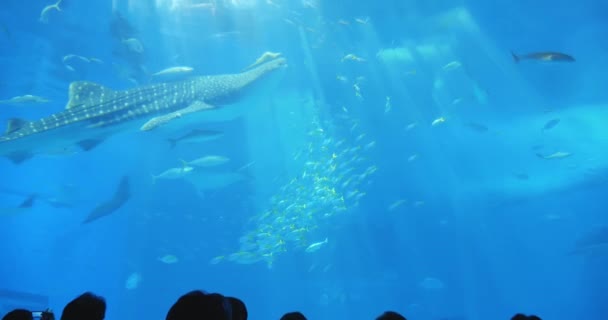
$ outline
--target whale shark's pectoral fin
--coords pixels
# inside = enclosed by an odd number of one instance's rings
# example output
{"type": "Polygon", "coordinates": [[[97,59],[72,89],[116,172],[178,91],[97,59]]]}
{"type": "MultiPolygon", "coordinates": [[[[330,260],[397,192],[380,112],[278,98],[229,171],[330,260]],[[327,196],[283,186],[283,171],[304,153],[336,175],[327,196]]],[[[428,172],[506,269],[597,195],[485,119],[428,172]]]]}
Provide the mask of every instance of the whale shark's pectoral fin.
{"type": "Polygon", "coordinates": [[[159,116],[155,117],[151,119],[143,125],[140,129],[142,131],[148,131],[156,128],[169,122],[174,119],[183,117],[189,114],[194,113],[201,111],[211,110],[216,108],[216,107],[205,103],[201,101],[196,101],[185,108],[169,113],[159,116]]]}

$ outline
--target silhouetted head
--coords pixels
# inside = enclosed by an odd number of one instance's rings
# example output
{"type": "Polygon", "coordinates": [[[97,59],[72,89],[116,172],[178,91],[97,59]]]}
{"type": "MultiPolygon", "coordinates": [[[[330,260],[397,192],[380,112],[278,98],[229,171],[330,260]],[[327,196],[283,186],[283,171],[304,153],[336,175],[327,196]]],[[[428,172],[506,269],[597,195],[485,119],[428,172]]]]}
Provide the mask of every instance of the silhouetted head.
{"type": "Polygon", "coordinates": [[[103,297],[94,294],[90,292],[86,292],[68,303],[64,308],[61,316],[61,320],[103,320],[105,317],[106,307],[106,303],[103,297]]]}
{"type": "Polygon", "coordinates": [[[405,317],[398,313],[393,311],[387,311],[385,312],[376,319],[378,320],[407,320],[405,317]]]}
{"type": "Polygon", "coordinates": [[[530,315],[529,317],[528,315],[528,320],[542,320],[541,318],[535,315],[530,315]]]}
{"type": "Polygon", "coordinates": [[[167,313],[166,320],[231,320],[231,311],[230,302],[221,295],[219,294],[206,294],[200,290],[196,290],[188,293],[180,297],[167,313]]]}
{"type": "Polygon", "coordinates": [[[11,311],[5,315],[2,319],[3,320],[33,320],[33,317],[32,312],[24,309],[16,309],[12,311],[11,311]]]}
{"type": "Polygon", "coordinates": [[[248,316],[248,313],[245,305],[244,302],[237,298],[233,297],[228,297],[226,298],[230,303],[232,311],[232,320],[247,320],[248,316]]]}
{"type": "Polygon", "coordinates": [[[518,313],[519,314],[514,315],[511,319],[512,320],[528,320],[528,317],[526,315],[518,313]]]}
{"type": "Polygon", "coordinates": [[[290,312],[283,315],[280,320],[307,320],[305,316],[300,312],[296,312],[290,312]]]}

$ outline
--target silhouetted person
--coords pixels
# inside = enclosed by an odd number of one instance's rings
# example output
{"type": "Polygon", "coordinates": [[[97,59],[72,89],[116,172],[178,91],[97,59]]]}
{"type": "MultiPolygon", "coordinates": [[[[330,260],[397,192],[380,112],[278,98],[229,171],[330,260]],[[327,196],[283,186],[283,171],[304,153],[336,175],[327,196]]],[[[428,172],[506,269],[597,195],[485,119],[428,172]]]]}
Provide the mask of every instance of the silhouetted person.
{"type": "Polygon", "coordinates": [[[280,320],[307,320],[305,316],[300,312],[296,312],[290,312],[283,315],[280,320]]]}
{"type": "Polygon", "coordinates": [[[393,311],[386,311],[377,318],[376,320],[407,320],[405,317],[398,313],[393,311]]]}
{"type": "Polygon", "coordinates": [[[33,317],[32,312],[24,309],[16,309],[12,311],[11,311],[5,315],[2,319],[3,320],[33,320],[33,317]]]}
{"type": "Polygon", "coordinates": [[[192,291],[180,297],[170,309],[166,316],[166,320],[231,320],[231,309],[230,302],[221,295],[219,294],[206,294],[199,290],[192,291]]]}
{"type": "Polygon", "coordinates": [[[247,320],[248,316],[248,313],[245,305],[244,302],[237,298],[233,297],[228,297],[226,298],[230,303],[232,311],[232,320],[247,320]]]}
{"type": "Polygon", "coordinates": [[[526,315],[518,313],[519,314],[514,315],[511,319],[512,320],[542,320],[541,318],[535,315],[526,316],[526,315]]]}
{"type": "Polygon", "coordinates": [[[101,320],[105,319],[106,305],[105,299],[90,292],[86,292],[68,303],[64,308],[61,316],[61,320],[101,320]]]}

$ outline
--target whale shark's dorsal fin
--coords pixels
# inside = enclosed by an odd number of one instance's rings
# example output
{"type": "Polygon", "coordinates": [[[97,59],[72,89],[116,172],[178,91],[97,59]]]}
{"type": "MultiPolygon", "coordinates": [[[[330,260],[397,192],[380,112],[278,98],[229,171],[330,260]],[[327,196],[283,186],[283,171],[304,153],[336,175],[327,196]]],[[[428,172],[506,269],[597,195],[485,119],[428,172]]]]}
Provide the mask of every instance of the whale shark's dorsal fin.
{"type": "Polygon", "coordinates": [[[113,90],[93,82],[82,81],[71,82],[69,89],[69,99],[65,109],[70,109],[76,107],[86,105],[98,104],[114,96],[115,92],[113,90]]]}
{"type": "Polygon", "coordinates": [[[10,134],[20,130],[27,122],[25,120],[17,118],[11,118],[13,119],[9,119],[8,122],[5,134],[10,134]]]}

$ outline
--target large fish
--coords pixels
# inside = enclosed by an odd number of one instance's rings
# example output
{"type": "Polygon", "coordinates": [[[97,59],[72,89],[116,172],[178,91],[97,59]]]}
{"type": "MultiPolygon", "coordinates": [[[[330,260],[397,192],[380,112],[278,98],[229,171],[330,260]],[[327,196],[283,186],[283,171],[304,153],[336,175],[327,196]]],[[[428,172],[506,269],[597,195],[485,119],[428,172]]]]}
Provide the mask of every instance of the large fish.
{"type": "Polygon", "coordinates": [[[566,158],[572,156],[572,153],[568,152],[560,151],[558,151],[548,155],[543,155],[539,153],[535,154],[537,155],[537,157],[548,160],[553,159],[561,159],[566,158]]]}
{"type": "Polygon", "coordinates": [[[516,63],[520,62],[522,60],[534,60],[550,62],[574,62],[575,58],[567,54],[562,53],[558,52],[537,52],[520,55],[514,54],[516,53],[511,52],[513,58],[516,63]]]}
{"type": "Polygon", "coordinates": [[[91,82],[75,82],[70,85],[68,102],[65,110],[35,121],[28,122],[20,119],[10,119],[5,134],[0,137],[0,155],[8,158],[15,163],[20,163],[38,154],[43,154],[66,146],[77,145],[85,151],[91,150],[112,134],[134,127],[144,131],[154,129],[169,122],[186,123],[175,119],[192,117],[192,113],[216,109],[221,106],[238,102],[256,82],[273,71],[285,65],[286,59],[279,58],[260,65],[243,73],[194,77],[185,81],[155,84],[122,91],[115,91],[91,82]],[[148,120],[144,125],[137,123],[138,119],[148,120]]]}
{"type": "Polygon", "coordinates": [[[194,129],[183,135],[179,136],[175,138],[171,138],[167,139],[169,143],[171,148],[175,148],[179,143],[199,143],[216,139],[222,137],[223,133],[219,131],[208,130],[194,129]]]}

